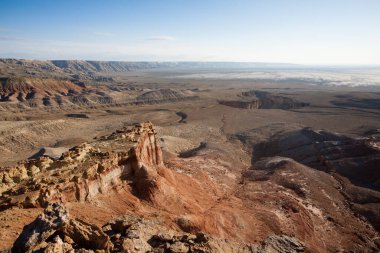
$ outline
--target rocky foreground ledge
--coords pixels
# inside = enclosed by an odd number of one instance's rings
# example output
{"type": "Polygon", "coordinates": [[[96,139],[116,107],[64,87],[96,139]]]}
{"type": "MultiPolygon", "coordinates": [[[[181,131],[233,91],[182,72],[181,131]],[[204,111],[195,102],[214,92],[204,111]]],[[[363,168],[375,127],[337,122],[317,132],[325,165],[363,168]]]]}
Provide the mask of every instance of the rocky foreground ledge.
{"type": "Polygon", "coordinates": [[[380,243],[378,233],[365,218],[354,212],[343,183],[325,172],[303,165],[288,157],[267,157],[253,164],[250,169],[242,172],[236,169],[237,163],[226,163],[227,158],[206,152],[185,158],[167,151],[163,154],[154,126],[148,122],[128,127],[73,148],[57,159],[42,157],[20,163],[16,166],[0,169],[0,251],[11,252],[246,252],[354,252],[379,252],[380,243]]]}
{"type": "Polygon", "coordinates": [[[39,215],[32,223],[26,226],[14,245],[12,251],[16,253],[33,252],[65,253],[72,252],[176,252],[243,252],[303,252],[304,248],[303,244],[295,238],[284,236],[271,236],[259,246],[255,247],[251,245],[244,245],[229,241],[213,238],[203,233],[192,234],[186,233],[179,233],[172,230],[168,229],[158,222],[126,215],[120,217],[112,220],[101,227],[96,226],[77,219],[71,219],[67,211],[63,205],[56,203],[48,205],[43,214],[39,215]]]}

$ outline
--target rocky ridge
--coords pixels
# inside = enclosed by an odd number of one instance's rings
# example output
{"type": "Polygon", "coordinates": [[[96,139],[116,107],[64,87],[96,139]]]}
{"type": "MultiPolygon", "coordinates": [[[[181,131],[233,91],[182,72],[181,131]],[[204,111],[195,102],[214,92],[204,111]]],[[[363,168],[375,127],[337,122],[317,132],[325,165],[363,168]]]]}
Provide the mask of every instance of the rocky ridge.
{"type": "Polygon", "coordinates": [[[274,236],[268,237],[260,246],[244,245],[231,241],[223,240],[211,237],[203,233],[192,234],[186,233],[181,233],[168,229],[157,221],[153,221],[126,215],[119,217],[108,222],[101,227],[96,226],[77,219],[71,219],[66,208],[62,204],[53,203],[46,208],[43,214],[39,215],[31,224],[25,226],[19,238],[15,241],[12,251],[16,253],[35,252],[134,252],[170,252],[174,253],[197,252],[231,252],[242,253],[285,252],[295,253],[304,251],[303,243],[294,238],[283,236],[274,236]]]}
{"type": "Polygon", "coordinates": [[[118,106],[173,102],[198,99],[198,97],[191,94],[186,94],[180,91],[171,89],[163,89],[143,92],[141,88],[129,87],[126,85],[121,88],[117,86],[107,85],[87,85],[83,82],[75,79],[65,80],[50,78],[20,77],[5,77],[0,79],[0,110],[17,109],[34,109],[67,108],[74,108],[118,106]]]}
{"type": "MultiPolygon", "coordinates": [[[[380,151],[378,147],[380,144],[380,138],[377,132],[360,137],[351,137],[336,133],[329,132],[321,130],[314,130],[310,128],[302,128],[302,129],[287,133],[275,134],[270,140],[254,144],[254,160],[264,157],[269,157],[278,155],[288,157],[308,166],[330,172],[335,172],[350,179],[354,183],[360,186],[368,187],[376,190],[380,190],[379,182],[380,176],[379,172],[377,168],[380,163],[380,151]]],[[[242,139],[250,140],[248,138],[242,137],[242,139]]]]}
{"type": "Polygon", "coordinates": [[[81,76],[81,78],[96,79],[108,78],[100,75],[103,73],[117,73],[126,72],[134,70],[145,70],[158,69],[177,68],[181,69],[198,68],[265,68],[269,66],[276,67],[280,67],[288,64],[274,64],[256,63],[234,62],[136,62],[114,61],[97,61],[75,60],[49,60],[43,61],[39,60],[17,59],[6,59],[2,58],[0,61],[0,73],[6,74],[34,76],[39,75],[44,76],[47,74],[55,76],[81,76]]]}
{"type": "Polygon", "coordinates": [[[60,158],[56,160],[46,156],[24,162],[14,167],[2,168],[0,172],[1,184],[1,190],[0,203],[1,209],[17,206],[30,207],[45,206],[52,201],[87,201],[102,192],[106,192],[108,187],[118,184],[123,179],[136,175],[135,184],[138,189],[142,190],[141,194],[148,197],[155,183],[149,178],[154,176],[157,172],[150,167],[163,166],[161,150],[156,141],[154,127],[148,122],[132,129],[125,129],[111,135],[104,137],[94,145],[83,144],[74,148],[63,154],[60,158]]]}
{"type": "Polygon", "coordinates": [[[136,98],[137,101],[148,101],[167,100],[177,100],[182,99],[186,97],[186,95],[179,91],[178,91],[171,89],[158,89],[160,90],[150,91],[145,93],[141,95],[136,98]]]}
{"type": "MultiPolygon", "coordinates": [[[[14,244],[14,250],[31,252],[39,250],[47,252],[89,252],[93,251],[118,252],[127,249],[132,252],[323,252],[365,249],[375,253],[379,248],[378,233],[366,220],[354,213],[347,203],[347,198],[339,182],[328,174],[298,163],[289,158],[270,157],[265,161],[253,164],[251,169],[238,176],[238,172],[230,171],[230,182],[223,183],[209,173],[210,169],[225,169],[212,154],[203,153],[183,158],[166,153],[164,157],[152,123],[143,123],[135,126],[127,127],[70,150],[57,159],[44,157],[20,163],[16,166],[1,169],[0,223],[1,229],[13,230],[10,217],[40,208],[46,208],[44,213],[26,227],[14,244]]],[[[17,239],[2,233],[3,238],[17,239]]]]}
{"type": "Polygon", "coordinates": [[[36,76],[64,77],[68,78],[79,77],[82,79],[86,79],[97,80],[102,79],[107,80],[107,77],[103,77],[100,73],[128,72],[129,71],[139,69],[148,69],[157,68],[163,64],[152,62],[136,62],[98,61],[70,60],[49,60],[45,61],[21,59],[0,59],[0,72],[7,75],[36,76]]]}
{"type": "MultiPolygon", "coordinates": [[[[291,132],[274,134],[269,141],[256,142],[254,138],[254,131],[240,134],[238,138],[249,144],[253,150],[252,167],[255,167],[256,162],[262,159],[267,159],[276,156],[291,158],[300,163],[308,166],[331,174],[339,181],[340,187],[350,203],[351,209],[367,218],[375,228],[380,229],[380,216],[378,212],[380,205],[379,181],[380,151],[378,147],[380,144],[380,138],[377,130],[370,132],[365,136],[359,137],[351,137],[336,133],[329,132],[321,130],[317,131],[309,128],[304,128],[291,132]]],[[[266,177],[262,174],[259,175],[266,177]]]]}
{"type": "Polygon", "coordinates": [[[81,106],[88,106],[96,104],[109,104],[114,103],[113,98],[104,93],[110,90],[105,87],[102,88],[88,87],[83,83],[76,81],[63,80],[48,78],[20,77],[18,78],[0,78],[0,101],[3,106],[7,106],[18,105],[30,108],[41,107],[58,107],[81,106]]]}
{"type": "MultiPolygon", "coordinates": [[[[178,236],[176,241],[170,233],[154,235],[154,231],[157,230],[160,225],[156,223],[133,217],[127,216],[120,217],[109,222],[101,228],[94,225],[88,224],[80,220],[72,219],[68,218],[68,212],[65,207],[59,204],[53,204],[48,206],[40,216],[30,224],[25,227],[22,233],[13,246],[13,252],[33,252],[39,250],[42,252],[72,252],[82,250],[81,252],[93,252],[100,249],[104,252],[147,252],[152,250],[152,244],[157,248],[170,249],[175,252],[181,252],[188,251],[188,247],[182,242],[192,240],[194,245],[195,241],[200,242],[201,237],[178,236]],[[172,242],[172,244],[166,242],[172,242]]],[[[165,230],[161,226],[161,232],[165,230]]],[[[206,242],[205,237],[203,242],[206,242]]]]}

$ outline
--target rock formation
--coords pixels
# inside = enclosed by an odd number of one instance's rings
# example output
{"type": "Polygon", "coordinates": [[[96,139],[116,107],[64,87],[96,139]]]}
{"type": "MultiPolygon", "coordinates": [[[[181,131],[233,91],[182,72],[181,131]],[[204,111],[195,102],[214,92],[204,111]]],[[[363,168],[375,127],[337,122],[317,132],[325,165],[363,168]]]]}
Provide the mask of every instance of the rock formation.
{"type": "Polygon", "coordinates": [[[54,160],[48,157],[42,157],[24,162],[14,167],[2,169],[0,173],[1,187],[0,205],[2,209],[14,206],[32,207],[45,206],[52,201],[88,201],[99,193],[106,192],[108,188],[118,184],[122,180],[133,176],[136,189],[143,196],[150,197],[155,186],[155,178],[157,174],[157,167],[163,167],[161,150],[155,136],[155,132],[151,123],[144,123],[132,129],[124,129],[104,137],[100,141],[93,144],[84,144],[76,147],[63,154],[59,159],[54,160]]]}
{"type": "MultiPolygon", "coordinates": [[[[198,99],[197,96],[179,91],[170,89],[164,89],[154,90],[147,92],[142,92],[141,88],[130,87],[124,84],[119,86],[114,83],[111,87],[98,82],[94,86],[91,82],[88,86],[83,82],[76,79],[67,78],[63,79],[61,78],[11,77],[2,77],[0,80],[0,108],[6,110],[13,109],[29,109],[72,108],[91,107],[136,105],[158,103],[174,102],[198,99]]],[[[68,114],[68,116],[75,116],[75,114],[68,114]]]]}
{"type": "MultiPolygon", "coordinates": [[[[165,160],[152,123],[143,123],[130,127],[126,127],[111,134],[78,146],[64,153],[57,159],[42,157],[21,163],[16,166],[1,169],[0,226],[15,231],[8,217],[17,216],[27,225],[14,243],[13,252],[120,252],[297,252],[327,252],[351,249],[355,251],[362,249],[376,252],[379,248],[378,234],[368,221],[359,216],[347,204],[349,200],[341,182],[328,174],[298,163],[289,158],[270,157],[253,164],[252,168],[240,175],[232,171],[220,181],[218,174],[226,170],[224,162],[205,152],[195,152],[190,156],[181,157],[165,154],[165,160]],[[43,207],[45,212],[32,221],[24,219],[26,211],[40,211],[43,207]]],[[[5,249],[10,249],[10,241],[4,241],[5,249]]]]}
{"type": "Polygon", "coordinates": [[[75,82],[74,80],[64,80],[49,78],[21,77],[11,77],[9,78],[0,78],[0,102],[5,105],[20,104],[26,107],[52,107],[85,106],[97,104],[109,104],[114,102],[112,98],[101,92],[108,88],[103,88],[87,87],[82,83],[75,82]]]}
{"type": "Polygon", "coordinates": [[[277,95],[262,91],[256,91],[250,90],[252,91],[242,92],[241,97],[243,98],[240,100],[218,100],[219,104],[237,108],[248,109],[288,109],[301,108],[309,105],[306,103],[300,102],[288,97],[284,96],[277,95]]]}
{"type": "MultiPolygon", "coordinates": [[[[320,130],[316,131],[309,128],[304,128],[293,132],[275,134],[267,141],[257,143],[249,137],[250,133],[243,134],[245,137],[240,136],[240,139],[250,142],[253,150],[252,167],[257,167],[260,159],[267,159],[275,156],[279,156],[291,158],[304,165],[327,172],[334,176],[339,182],[341,188],[350,203],[351,208],[356,212],[362,215],[371,222],[374,227],[380,229],[380,214],[375,210],[379,210],[380,204],[379,182],[380,178],[379,170],[380,166],[380,151],[378,147],[380,142],[380,138],[376,131],[370,133],[366,136],[358,137],[352,137],[320,130]]],[[[271,171],[265,171],[250,170],[246,172],[252,177],[266,179],[271,171]]]]}
{"type": "Polygon", "coordinates": [[[110,240],[110,239],[101,229],[94,225],[88,224],[82,221],[73,219],[69,219],[68,213],[64,206],[56,203],[48,205],[43,214],[39,215],[31,224],[25,226],[21,234],[14,244],[12,251],[16,253],[37,252],[73,252],[73,247],[78,248],[82,248],[90,250],[102,250],[109,252],[113,249],[113,245],[110,240]]]}
{"type": "Polygon", "coordinates": [[[380,150],[377,148],[380,143],[380,137],[374,134],[358,138],[354,138],[335,133],[324,131],[316,131],[309,128],[304,128],[296,131],[274,136],[268,141],[255,144],[255,160],[264,157],[279,155],[292,158],[297,161],[308,166],[331,172],[336,172],[348,178],[355,184],[379,190],[378,179],[380,179],[380,171],[377,169],[380,164],[380,150]]]}
{"type": "Polygon", "coordinates": [[[304,248],[303,244],[294,238],[283,236],[272,236],[267,238],[260,247],[255,248],[250,245],[246,245],[231,241],[222,240],[211,237],[203,233],[192,234],[186,233],[179,233],[167,228],[158,222],[126,215],[119,217],[108,222],[101,227],[89,224],[83,221],[70,218],[68,212],[62,204],[53,203],[46,208],[43,214],[39,215],[31,224],[25,226],[21,234],[13,245],[12,252],[18,253],[43,252],[131,252],[139,253],[148,252],[171,252],[175,253],[198,252],[210,253],[215,252],[259,253],[264,252],[303,252],[304,248]]]}
{"type": "Polygon", "coordinates": [[[246,109],[259,109],[260,107],[260,101],[258,100],[243,101],[227,100],[220,100],[219,103],[220,104],[232,107],[246,109]]]}
{"type": "Polygon", "coordinates": [[[160,90],[151,91],[144,93],[136,98],[139,101],[153,101],[160,100],[179,99],[183,98],[186,96],[182,92],[171,89],[158,89],[160,90]]]}

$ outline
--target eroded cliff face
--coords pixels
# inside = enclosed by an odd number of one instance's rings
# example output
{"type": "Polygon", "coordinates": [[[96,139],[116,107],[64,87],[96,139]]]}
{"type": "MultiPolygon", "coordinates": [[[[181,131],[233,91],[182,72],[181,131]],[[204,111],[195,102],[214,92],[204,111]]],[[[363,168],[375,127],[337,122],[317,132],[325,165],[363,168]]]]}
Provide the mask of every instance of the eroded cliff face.
{"type": "Polygon", "coordinates": [[[241,96],[241,100],[219,100],[218,103],[224,105],[236,108],[249,109],[282,109],[286,110],[290,109],[301,108],[309,105],[308,103],[300,102],[296,100],[289,97],[282,96],[263,91],[256,91],[252,90],[250,91],[242,92],[240,96],[241,96]]]}
{"type": "Polygon", "coordinates": [[[151,199],[152,188],[156,187],[155,183],[158,169],[163,166],[162,153],[155,135],[155,131],[151,123],[144,123],[132,128],[125,128],[90,144],[85,143],[72,149],[65,153],[58,159],[54,160],[48,157],[43,157],[21,163],[14,167],[2,168],[0,173],[1,187],[0,205],[2,210],[13,206],[30,207],[45,207],[48,203],[57,201],[64,202],[80,202],[89,201],[101,193],[105,193],[113,187],[117,187],[133,179],[139,194],[151,199]]]}

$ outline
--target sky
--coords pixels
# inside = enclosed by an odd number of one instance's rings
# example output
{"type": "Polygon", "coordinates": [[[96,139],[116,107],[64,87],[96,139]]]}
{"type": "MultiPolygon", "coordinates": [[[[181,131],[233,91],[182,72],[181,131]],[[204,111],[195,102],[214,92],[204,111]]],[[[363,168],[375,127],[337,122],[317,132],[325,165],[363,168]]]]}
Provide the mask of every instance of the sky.
{"type": "Polygon", "coordinates": [[[0,0],[0,58],[53,59],[111,60],[131,61],[235,61],[310,64],[380,64],[380,0],[150,0],[0,0]]]}

